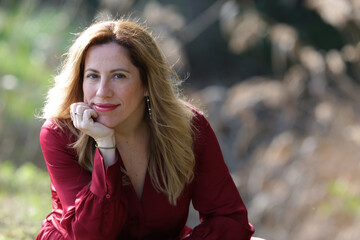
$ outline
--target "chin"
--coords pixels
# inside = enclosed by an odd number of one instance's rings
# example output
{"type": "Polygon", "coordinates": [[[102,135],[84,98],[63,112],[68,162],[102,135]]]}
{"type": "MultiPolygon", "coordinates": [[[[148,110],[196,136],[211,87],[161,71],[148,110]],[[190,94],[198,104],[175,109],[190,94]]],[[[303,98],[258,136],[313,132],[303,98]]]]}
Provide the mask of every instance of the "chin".
{"type": "Polygon", "coordinates": [[[101,116],[97,119],[96,120],[97,122],[102,124],[109,128],[114,128],[118,125],[117,122],[116,122],[111,119],[104,117],[101,116]]]}

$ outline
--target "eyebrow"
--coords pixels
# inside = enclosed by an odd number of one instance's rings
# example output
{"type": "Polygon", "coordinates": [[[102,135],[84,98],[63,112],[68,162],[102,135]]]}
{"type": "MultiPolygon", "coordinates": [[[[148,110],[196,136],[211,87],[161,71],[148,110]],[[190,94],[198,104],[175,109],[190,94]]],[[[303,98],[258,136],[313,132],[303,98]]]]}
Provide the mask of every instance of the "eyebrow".
{"type": "MultiPolygon", "coordinates": [[[[114,69],[110,71],[111,73],[121,71],[125,72],[130,73],[130,71],[122,68],[117,68],[115,69],[114,69]]],[[[92,68],[89,68],[84,71],[86,72],[90,71],[93,72],[98,73],[100,72],[92,68]]]]}

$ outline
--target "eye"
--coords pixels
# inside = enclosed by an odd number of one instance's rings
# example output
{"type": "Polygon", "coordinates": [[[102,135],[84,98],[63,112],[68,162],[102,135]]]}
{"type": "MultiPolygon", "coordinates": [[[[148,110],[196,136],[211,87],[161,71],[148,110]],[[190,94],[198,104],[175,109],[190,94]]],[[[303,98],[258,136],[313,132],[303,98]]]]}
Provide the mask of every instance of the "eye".
{"type": "Polygon", "coordinates": [[[90,79],[94,79],[98,78],[98,75],[93,73],[91,73],[86,76],[86,77],[90,79]]]}
{"type": "Polygon", "coordinates": [[[114,74],[114,78],[117,79],[122,79],[127,77],[125,75],[121,73],[116,73],[118,74],[114,74]]]}

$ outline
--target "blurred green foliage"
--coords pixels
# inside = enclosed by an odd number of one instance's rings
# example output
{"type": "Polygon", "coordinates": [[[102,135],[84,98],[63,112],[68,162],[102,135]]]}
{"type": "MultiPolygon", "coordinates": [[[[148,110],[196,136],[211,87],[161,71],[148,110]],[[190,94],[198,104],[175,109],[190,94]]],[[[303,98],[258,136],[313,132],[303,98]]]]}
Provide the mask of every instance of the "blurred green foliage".
{"type": "Polygon", "coordinates": [[[0,143],[0,198],[0,240],[15,239],[34,239],[40,229],[42,222],[51,210],[50,178],[47,172],[35,166],[32,156],[36,157],[38,163],[43,161],[36,152],[40,151],[37,141],[33,141],[28,137],[36,138],[39,131],[40,123],[35,119],[35,115],[40,113],[45,98],[45,94],[51,83],[51,79],[55,72],[59,59],[54,59],[67,42],[65,37],[58,38],[64,32],[71,32],[68,16],[65,12],[54,8],[40,7],[32,1],[25,1],[13,4],[5,9],[0,4],[0,59],[2,59],[0,66],[0,143]],[[16,151],[7,155],[8,146],[16,146],[16,151]]]}
{"type": "Polygon", "coordinates": [[[75,15],[69,10],[70,5],[59,6],[48,4],[44,4],[39,0],[30,1],[1,1],[0,6],[0,57],[1,61],[0,68],[0,160],[10,160],[18,166],[27,161],[32,162],[39,166],[45,166],[38,142],[38,135],[42,121],[36,118],[41,112],[47,91],[53,83],[53,77],[58,69],[61,56],[71,41],[74,26],[72,21],[75,15]],[[22,146],[21,150],[15,150],[15,146],[22,146]]]}
{"type": "Polygon", "coordinates": [[[11,8],[7,9],[0,7],[0,59],[4,59],[0,65],[0,76],[7,76],[7,80],[3,77],[2,87],[0,87],[1,99],[5,106],[4,115],[11,119],[14,118],[20,118],[30,120],[34,119],[35,109],[39,112],[43,104],[45,93],[51,83],[51,79],[54,74],[59,59],[53,59],[66,42],[66,37],[58,38],[64,31],[68,32],[72,31],[67,23],[67,14],[54,8],[44,7],[40,8],[30,1],[16,5],[11,8]]]}
{"type": "Polygon", "coordinates": [[[360,197],[350,189],[351,187],[351,183],[343,180],[344,179],[336,179],[331,181],[330,182],[328,188],[328,195],[326,199],[321,203],[319,207],[319,211],[321,212],[322,216],[328,217],[335,216],[340,216],[345,214],[349,217],[355,217],[360,215],[360,197]]]}
{"type": "Polygon", "coordinates": [[[35,35],[42,31],[41,17],[30,17],[28,22],[24,24],[24,18],[27,14],[22,11],[14,11],[7,12],[2,8],[0,14],[3,24],[1,27],[0,44],[0,59],[7,59],[0,66],[0,73],[15,76],[12,79],[11,87],[4,86],[2,100],[6,103],[5,108],[5,115],[9,117],[19,117],[27,119],[32,118],[34,114],[33,110],[39,107],[43,99],[38,88],[45,84],[51,73],[45,66],[38,51],[34,51],[35,35]]]}
{"type": "MultiPolygon", "coordinates": [[[[222,1],[223,7],[211,8],[211,5],[221,1],[177,1],[173,0],[145,1],[128,0],[114,1],[92,0],[62,1],[28,0],[0,0],[0,198],[0,240],[9,239],[33,239],[39,230],[43,220],[51,210],[51,198],[48,174],[34,165],[45,166],[38,142],[38,135],[41,123],[35,119],[34,115],[40,112],[48,89],[59,65],[60,56],[70,44],[72,33],[81,31],[80,26],[87,26],[98,12],[109,13],[115,16],[136,10],[150,23],[164,31],[165,40],[175,39],[181,50],[188,65],[183,68],[191,72],[190,83],[194,86],[199,83],[201,88],[214,83],[227,86],[254,76],[266,76],[278,78],[285,81],[290,80],[291,69],[300,69],[305,72],[310,72],[310,77],[291,77],[299,82],[299,89],[305,86],[299,95],[301,110],[310,116],[312,108],[304,109],[305,103],[316,106],[316,101],[329,99],[328,95],[315,95],[316,87],[325,87],[321,81],[326,79],[326,86],[340,96],[347,97],[353,88],[357,99],[358,94],[357,87],[351,86],[343,91],[340,84],[328,80],[326,75],[332,67],[325,67],[330,58],[326,51],[335,50],[340,58],[340,73],[350,77],[350,81],[358,83],[360,78],[359,63],[359,27],[356,8],[352,9],[352,14],[346,14],[331,7],[336,1],[323,2],[310,7],[312,1],[261,0],[257,1],[222,1]],[[184,17],[184,25],[178,29],[170,26],[173,15],[184,17]],[[314,58],[320,62],[320,69],[316,69],[315,74],[311,73],[314,58]],[[190,40],[185,40],[188,35],[196,36],[190,40]],[[340,23],[345,18],[347,25],[340,23]],[[310,46],[311,54],[306,50],[310,46]],[[158,12],[163,13],[159,19],[158,12]],[[327,19],[334,16],[340,17],[327,19]],[[320,14],[326,12],[331,14],[320,14]]],[[[326,186],[326,195],[319,208],[322,214],[333,221],[347,217],[357,219],[360,213],[360,197],[353,192],[350,183],[339,180],[337,176],[333,176],[330,184],[326,186]]],[[[268,219],[271,224],[270,230],[275,236],[283,226],[290,222],[288,216],[281,216],[277,222],[278,209],[270,205],[269,210],[264,213],[255,224],[259,233],[268,219]]],[[[282,209],[300,219],[293,211],[287,211],[286,204],[280,204],[282,209]]],[[[291,231],[296,227],[287,229],[291,239],[297,239],[291,231]]],[[[261,139],[267,140],[266,133],[262,132],[261,139]]],[[[173,44],[168,44],[172,52],[173,44]]],[[[349,5],[351,1],[342,1],[349,5]]],[[[296,226],[302,225],[296,220],[296,226]]],[[[295,107],[290,103],[289,108],[295,107]]]]}
{"type": "Polygon", "coordinates": [[[12,162],[6,161],[0,164],[0,240],[15,239],[34,239],[39,230],[43,220],[51,212],[51,207],[50,180],[48,174],[31,163],[26,163],[17,169],[12,162]]]}
{"type": "Polygon", "coordinates": [[[332,202],[336,201],[340,205],[337,207],[333,206],[332,210],[336,209],[340,210],[339,212],[345,213],[351,216],[359,215],[360,211],[360,197],[356,194],[353,193],[350,189],[350,183],[337,179],[331,183],[329,187],[329,192],[331,196],[332,194],[332,202]]]}

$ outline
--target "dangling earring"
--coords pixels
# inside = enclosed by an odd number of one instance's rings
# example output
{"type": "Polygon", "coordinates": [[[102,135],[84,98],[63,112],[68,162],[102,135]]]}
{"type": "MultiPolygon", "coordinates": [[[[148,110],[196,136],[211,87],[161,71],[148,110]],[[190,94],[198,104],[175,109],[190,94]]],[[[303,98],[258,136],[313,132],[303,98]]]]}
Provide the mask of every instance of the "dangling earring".
{"type": "Polygon", "coordinates": [[[145,96],[148,110],[149,117],[150,121],[152,119],[151,108],[150,104],[150,100],[149,96],[145,96]]]}

